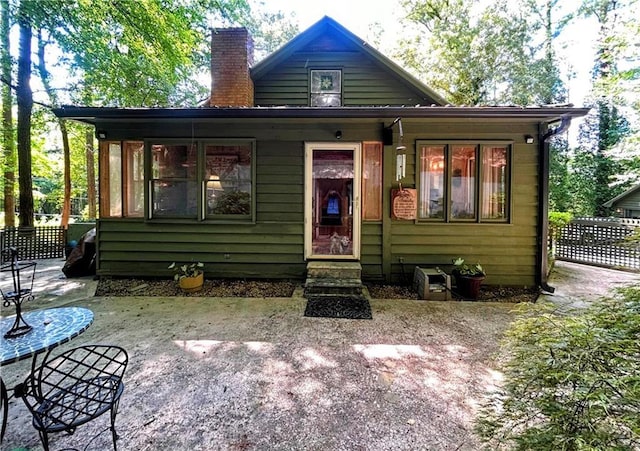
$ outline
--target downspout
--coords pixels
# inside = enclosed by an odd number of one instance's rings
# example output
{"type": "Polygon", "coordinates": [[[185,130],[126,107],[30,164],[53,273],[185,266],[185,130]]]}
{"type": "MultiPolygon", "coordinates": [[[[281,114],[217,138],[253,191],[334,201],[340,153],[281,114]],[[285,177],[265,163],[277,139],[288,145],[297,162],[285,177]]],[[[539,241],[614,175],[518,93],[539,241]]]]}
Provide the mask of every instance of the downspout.
{"type": "Polygon", "coordinates": [[[559,126],[548,130],[540,139],[539,148],[540,155],[539,176],[539,192],[538,235],[538,259],[537,278],[540,286],[545,292],[553,293],[555,288],[547,284],[548,264],[547,246],[549,228],[548,223],[549,178],[550,162],[550,147],[548,142],[550,138],[566,131],[572,122],[570,116],[563,116],[559,126]]]}

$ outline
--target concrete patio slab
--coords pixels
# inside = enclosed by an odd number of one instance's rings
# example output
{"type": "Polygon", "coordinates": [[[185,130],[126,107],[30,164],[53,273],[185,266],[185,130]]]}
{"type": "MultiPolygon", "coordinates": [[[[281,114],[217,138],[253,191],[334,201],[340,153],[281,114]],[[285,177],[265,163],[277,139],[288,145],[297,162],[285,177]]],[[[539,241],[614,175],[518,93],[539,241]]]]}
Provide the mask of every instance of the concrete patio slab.
{"type": "MultiPolygon", "coordinates": [[[[117,420],[120,450],[454,450],[474,450],[480,448],[472,432],[474,412],[485,391],[502,380],[495,368],[499,338],[513,318],[512,304],[371,299],[373,321],[303,317],[305,302],[298,289],[292,298],[92,297],[93,279],[67,280],[81,285],[68,290],[52,268],[52,282],[28,308],[73,305],[88,307],[96,314],[92,327],[63,347],[92,343],[113,343],[127,348],[131,361],[125,377],[126,386],[117,420]]],[[[561,264],[555,270],[563,272],[562,282],[557,278],[555,299],[592,302],[614,285],[640,280],[637,274],[593,270],[607,282],[608,289],[588,290],[585,278],[596,279],[591,268],[561,264]]],[[[3,450],[40,449],[38,437],[20,400],[12,399],[3,450]]],[[[106,417],[78,429],[74,436],[53,435],[52,449],[81,448],[108,425],[106,417]]],[[[29,369],[29,360],[2,367],[2,377],[10,388],[23,380],[29,369]]],[[[101,450],[110,448],[110,434],[100,434],[87,449],[101,450]]]]}

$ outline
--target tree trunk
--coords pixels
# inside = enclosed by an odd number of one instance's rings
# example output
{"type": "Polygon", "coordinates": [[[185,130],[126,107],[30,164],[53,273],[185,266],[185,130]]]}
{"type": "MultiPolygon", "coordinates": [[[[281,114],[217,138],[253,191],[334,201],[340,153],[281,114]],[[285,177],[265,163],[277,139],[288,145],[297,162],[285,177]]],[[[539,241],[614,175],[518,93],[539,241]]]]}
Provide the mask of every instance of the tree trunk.
{"type": "Polygon", "coordinates": [[[8,227],[15,226],[15,198],[14,194],[15,184],[15,172],[16,160],[14,136],[12,110],[13,102],[11,89],[12,73],[11,57],[9,52],[10,46],[10,25],[9,21],[10,13],[8,0],[0,0],[1,13],[0,26],[1,43],[0,48],[0,57],[2,69],[2,76],[6,83],[2,83],[2,114],[3,118],[2,123],[3,135],[2,140],[4,163],[3,174],[4,172],[4,225],[8,227]]]}
{"type": "Polygon", "coordinates": [[[86,141],[86,157],[87,179],[88,220],[96,220],[96,190],[95,169],[94,146],[94,137],[92,128],[88,128],[85,135],[86,141]]]}
{"type": "Polygon", "coordinates": [[[19,180],[19,227],[34,227],[34,206],[32,189],[31,132],[31,118],[33,103],[33,94],[30,86],[31,68],[31,49],[32,31],[30,19],[24,9],[26,8],[21,2],[18,15],[19,33],[18,74],[16,92],[18,109],[17,116],[17,141],[19,180]]]}
{"type": "Polygon", "coordinates": [[[59,122],[63,143],[63,158],[64,168],[63,173],[64,185],[63,204],[61,218],[61,227],[68,228],[71,205],[71,181],[70,158],[70,148],[67,128],[65,120],[61,119],[59,122]]]}
{"type": "MultiPolygon", "coordinates": [[[[67,228],[69,223],[71,204],[71,181],[70,158],[70,147],[67,127],[65,119],[59,119],[58,122],[60,128],[63,145],[63,204],[61,215],[61,226],[67,228]]],[[[45,56],[45,49],[46,45],[42,35],[42,28],[38,32],[38,68],[43,85],[53,106],[58,104],[57,96],[50,83],[50,75],[46,67],[45,56]]]]}

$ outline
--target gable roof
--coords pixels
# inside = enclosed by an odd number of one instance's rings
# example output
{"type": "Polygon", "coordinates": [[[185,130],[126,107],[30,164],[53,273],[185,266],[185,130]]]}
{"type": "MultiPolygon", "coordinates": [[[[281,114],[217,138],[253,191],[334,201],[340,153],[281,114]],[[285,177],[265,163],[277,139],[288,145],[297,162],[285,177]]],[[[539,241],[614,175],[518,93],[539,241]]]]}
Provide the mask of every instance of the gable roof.
{"type": "Polygon", "coordinates": [[[608,201],[603,204],[603,206],[607,207],[611,207],[615,204],[616,204],[630,196],[631,196],[639,191],[640,191],[640,184],[639,184],[632,187],[619,195],[608,201]]]}
{"type": "Polygon", "coordinates": [[[369,57],[394,75],[399,81],[420,93],[422,97],[430,99],[433,105],[442,106],[449,104],[446,100],[432,89],[428,87],[397,64],[369,45],[365,41],[354,34],[328,16],[324,17],[304,31],[299,34],[282,47],[259,62],[251,68],[251,75],[253,80],[259,80],[295,53],[314,43],[330,37],[358,50],[369,57]]]}

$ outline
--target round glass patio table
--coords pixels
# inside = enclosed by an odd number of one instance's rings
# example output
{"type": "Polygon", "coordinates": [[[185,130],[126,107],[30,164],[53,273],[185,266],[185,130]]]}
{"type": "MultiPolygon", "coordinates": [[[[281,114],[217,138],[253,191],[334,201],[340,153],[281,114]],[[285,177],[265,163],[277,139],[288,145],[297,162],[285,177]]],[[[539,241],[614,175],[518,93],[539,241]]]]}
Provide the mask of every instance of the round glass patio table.
{"type": "MultiPolygon", "coordinates": [[[[15,320],[15,315],[0,319],[0,367],[26,358],[33,357],[40,353],[47,351],[76,337],[82,333],[92,324],[94,317],[92,310],[79,307],[63,307],[31,311],[23,314],[24,321],[34,328],[24,335],[12,338],[4,338],[4,333],[11,328],[15,320]]],[[[8,393],[5,385],[0,377],[0,406],[2,416],[0,436],[1,443],[6,427],[8,404],[8,393]]]]}
{"type": "MultiPolygon", "coordinates": [[[[92,324],[94,316],[91,310],[80,307],[63,307],[31,311],[23,314],[24,320],[33,327],[31,331],[21,336],[13,338],[1,338],[0,345],[0,367],[35,355],[53,348],[72,339],[82,333],[92,324]]],[[[9,329],[15,320],[15,316],[2,318],[0,322],[0,338],[9,329]]]]}

